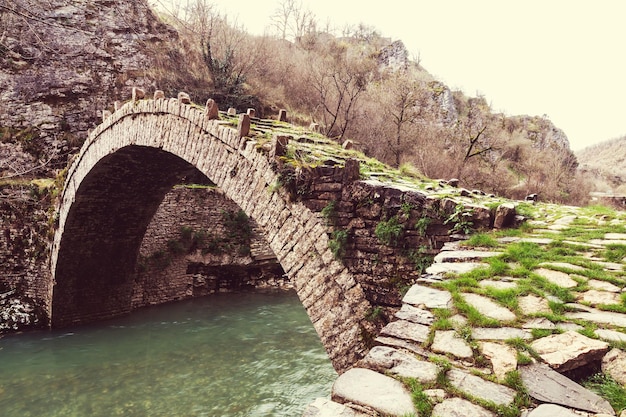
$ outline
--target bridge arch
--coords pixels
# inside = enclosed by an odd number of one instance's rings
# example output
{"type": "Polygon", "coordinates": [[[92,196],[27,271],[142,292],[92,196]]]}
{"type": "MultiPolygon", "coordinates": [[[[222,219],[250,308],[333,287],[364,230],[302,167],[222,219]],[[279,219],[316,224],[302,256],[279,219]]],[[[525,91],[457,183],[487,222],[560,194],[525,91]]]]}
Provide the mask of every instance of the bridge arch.
{"type": "Polygon", "coordinates": [[[362,288],[344,265],[336,261],[328,247],[328,237],[322,217],[300,203],[290,201],[285,192],[272,190],[279,179],[267,154],[258,151],[255,141],[239,135],[238,131],[215,120],[210,120],[199,110],[174,99],[132,101],[114,113],[93,131],[68,171],[58,213],[59,225],[55,235],[51,259],[53,281],[49,314],[52,326],[60,327],[119,315],[130,311],[135,265],[143,236],[149,223],[167,191],[187,175],[200,170],[261,227],[270,246],[295,288],[336,369],[343,372],[366,351],[362,336],[366,315],[372,305],[365,298],[362,288]]]}

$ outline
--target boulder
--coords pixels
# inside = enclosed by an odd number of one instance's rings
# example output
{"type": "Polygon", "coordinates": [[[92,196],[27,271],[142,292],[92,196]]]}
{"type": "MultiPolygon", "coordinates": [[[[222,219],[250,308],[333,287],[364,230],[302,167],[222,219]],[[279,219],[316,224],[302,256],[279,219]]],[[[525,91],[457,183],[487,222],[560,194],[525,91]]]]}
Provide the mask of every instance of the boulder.
{"type": "Polygon", "coordinates": [[[605,342],[587,337],[575,331],[568,331],[564,333],[552,335],[536,340],[530,345],[548,365],[558,371],[562,372],[575,369],[601,359],[608,350],[610,346],[605,342]]]}
{"type": "Polygon", "coordinates": [[[607,374],[611,376],[615,381],[626,387],[626,352],[619,349],[614,348],[607,354],[606,354],[602,360],[602,371],[607,374]]]}
{"type": "Polygon", "coordinates": [[[510,226],[514,223],[516,214],[516,210],[514,204],[510,203],[503,203],[497,207],[495,215],[494,224],[494,228],[500,229],[505,228],[510,226]]]}

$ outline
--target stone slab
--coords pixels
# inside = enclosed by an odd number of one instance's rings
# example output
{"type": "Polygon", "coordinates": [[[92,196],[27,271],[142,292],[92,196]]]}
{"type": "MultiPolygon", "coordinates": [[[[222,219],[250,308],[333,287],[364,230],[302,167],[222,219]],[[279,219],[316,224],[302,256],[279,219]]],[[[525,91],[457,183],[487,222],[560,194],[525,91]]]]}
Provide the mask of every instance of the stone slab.
{"type": "Polygon", "coordinates": [[[372,408],[380,413],[393,416],[400,416],[411,413],[416,413],[411,396],[402,383],[394,379],[368,369],[358,368],[353,368],[340,375],[334,383],[332,389],[332,400],[341,403],[352,403],[372,408]]]}
{"type": "Polygon", "coordinates": [[[580,319],[602,324],[608,324],[620,327],[626,327],[626,314],[616,313],[617,312],[604,311],[588,307],[586,311],[572,312],[564,313],[565,317],[575,319],[580,319]]]}
{"type": "Polygon", "coordinates": [[[566,377],[553,370],[545,364],[537,363],[521,367],[518,370],[529,395],[539,401],[548,403],[552,403],[586,411],[615,415],[611,405],[605,400],[596,394],[590,391],[566,377]]]}
{"type": "Polygon", "coordinates": [[[624,270],[624,265],[620,263],[611,262],[599,261],[594,261],[594,263],[598,265],[603,267],[605,270],[616,271],[620,271],[624,270]]]}
{"type": "Polygon", "coordinates": [[[580,294],[577,298],[578,300],[586,302],[592,305],[596,305],[605,304],[609,305],[614,304],[621,304],[621,299],[620,294],[613,292],[609,292],[600,290],[591,289],[580,294]]]}
{"type": "Polygon", "coordinates": [[[538,339],[531,343],[531,346],[547,364],[554,369],[562,372],[578,368],[602,358],[609,348],[608,343],[587,337],[575,331],[568,331],[561,334],[555,334],[538,339]]]}
{"type": "Polygon", "coordinates": [[[578,272],[587,270],[585,268],[581,266],[569,263],[563,262],[545,262],[547,263],[542,263],[538,265],[541,267],[554,267],[567,269],[578,272]]]}
{"type": "Polygon", "coordinates": [[[492,368],[494,373],[499,380],[503,381],[507,372],[517,370],[517,351],[512,347],[504,344],[491,342],[480,342],[479,345],[481,351],[484,356],[489,359],[492,364],[492,368]]]}
{"type": "Polygon", "coordinates": [[[496,417],[495,414],[487,410],[464,399],[453,397],[445,400],[438,404],[433,408],[431,416],[434,417],[496,417]]]}
{"type": "Polygon", "coordinates": [[[626,343],[626,334],[622,332],[612,330],[604,329],[597,329],[593,332],[600,338],[612,342],[622,342],[626,343]]]}
{"type": "Polygon", "coordinates": [[[413,378],[424,384],[435,382],[438,371],[437,366],[430,362],[419,360],[414,356],[400,351],[392,347],[380,346],[374,346],[361,362],[359,366],[374,370],[378,372],[384,373],[388,372],[402,377],[413,378]]]}
{"type": "Polygon", "coordinates": [[[459,274],[466,273],[471,271],[480,267],[484,267],[487,265],[483,264],[474,262],[460,262],[458,263],[434,263],[426,269],[425,273],[436,275],[443,275],[448,273],[459,274]]]}
{"type": "Polygon", "coordinates": [[[554,404],[541,404],[535,409],[530,412],[526,417],[581,417],[580,414],[576,413],[570,409],[554,404]]]}
{"type": "Polygon", "coordinates": [[[496,320],[505,321],[513,321],[517,318],[515,314],[506,308],[498,304],[489,298],[487,297],[472,293],[461,293],[465,301],[485,316],[496,320]]]}
{"type": "Polygon", "coordinates": [[[463,392],[482,399],[493,402],[498,405],[509,405],[513,402],[516,395],[516,391],[503,385],[498,384],[490,381],[485,380],[479,377],[457,369],[451,369],[446,374],[448,380],[452,386],[463,392]]]}
{"type": "Polygon", "coordinates": [[[454,250],[450,251],[445,251],[441,252],[434,257],[434,263],[447,263],[470,262],[480,261],[486,258],[497,256],[501,254],[501,252],[486,251],[472,250],[454,250]]]}
{"type": "Polygon", "coordinates": [[[342,404],[334,402],[328,399],[322,398],[317,398],[306,408],[302,416],[303,417],[358,417],[365,416],[365,414],[356,412],[356,411],[342,404]]]}
{"type": "Polygon", "coordinates": [[[401,308],[395,315],[399,319],[408,321],[425,325],[430,325],[434,322],[435,318],[433,314],[430,311],[415,307],[408,304],[403,304],[401,308]]]}
{"type": "Polygon", "coordinates": [[[509,280],[483,280],[479,282],[479,286],[484,288],[489,287],[496,289],[501,290],[513,289],[517,287],[517,282],[516,284],[517,279],[512,278],[509,280]]]}
{"type": "Polygon", "coordinates": [[[378,345],[394,347],[403,349],[416,354],[425,358],[429,357],[431,353],[427,350],[422,347],[421,344],[417,344],[406,340],[393,337],[380,336],[375,339],[375,341],[378,345]]]}
{"type": "Polygon", "coordinates": [[[609,233],[605,234],[604,238],[608,240],[626,240],[626,233],[609,233]]]}
{"type": "Polygon", "coordinates": [[[543,268],[538,269],[534,270],[535,273],[543,277],[552,283],[563,288],[574,288],[579,284],[574,280],[566,273],[543,268]]]}
{"type": "Polygon", "coordinates": [[[411,287],[407,292],[402,301],[405,303],[418,307],[423,306],[428,309],[441,308],[450,308],[452,305],[452,295],[447,291],[441,290],[417,284],[411,287]]]}
{"type": "Polygon", "coordinates": [[[549,320],[545,318],[541,317],[537,317],[529,320],[522,325],[522,329],[546,329],[551,330],[557,328],[557,326],[549,320]]]}
{"type": "Polygon", "coordinates": [[[498,328],[476,328],[472,329],[472,338],[476,340],[504,340],[516,338],[520,338],[526,340],[532,339],[532,335],[530,331],[523,329],[507,327],[502,327],[498,328]]]}
{"type": "Polygon", "coordinates": [[[435,333],[433,342],[431,348],[434,352],[450,354],[458,358],[465,359],[473,358],[473,351],[466,341],[458,336],[454,330],[449,330],[447,331],[436,331],[435,333]]]}
{"type": "Polygon", "coordinates": [[[523,314],[528,315],[540,313],[552,313],[548,300],[531,294],[518,298],[518,305],[523,314]]]}
{"type": "Polygon", "coordinates": [[[604,356],[601,367],[603,372],[610,375],[615,381],[626,387],[626,352],[616,348],[613,348],[608,354],[604,356]]]}
{"type": "Polygon", "coordinates": [[[604,291],[617,293],[621,292],[621,288],[609,282],[599,280],[595,280],[593,279],[588,281],[588,285],[590,289],[600,290],[604,291]]]}
{"type": "Polygon", "coordinates": [[[383,336],[390,336],[406,340],[414,341],[419,343],[423,343],[428,339],[429,331],[429,327],[425,325],[404,320],[398,320],[388,324],[382,329],[380,334],[383,336]]]}

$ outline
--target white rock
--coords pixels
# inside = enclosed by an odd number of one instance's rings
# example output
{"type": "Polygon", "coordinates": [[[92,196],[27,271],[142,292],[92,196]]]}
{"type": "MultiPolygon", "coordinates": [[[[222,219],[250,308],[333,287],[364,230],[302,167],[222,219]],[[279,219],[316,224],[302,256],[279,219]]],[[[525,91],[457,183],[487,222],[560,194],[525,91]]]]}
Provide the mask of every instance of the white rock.
{"type": "Polygon", "coordinates": [[[580,294],[577,298],[580,300],[584,301],[593,305],[606,304],[621,304],[621,298],[618,293],[610,292],[599,290],[592,289],[580,294]]]}
{"type": "Polygon", "coordinates": [[[598,280],[590,280],[589,279],[588,284],[591,289],[606,291],[611,292],[618,293],[622,290],[621,289],[615,285],[609,282],[598,280]]]}
{"type": "Polygon", "coordinates": [[[493,402],[498,405],[510,405],[514,400],[516,392],[510,388],[490,381],[485,380],[479,377],[457,369],[451,369],[446,374],[448,380],[452,386],[463,392],[482,399],[493,402]]]}
{"type": "Polygon", "coordinates": [[[476,340],[505,340],[515,338],[520,338],[526,340],[532,339],[532,335],[530,331],[523,329],[507,327],[502,327],[498,328],[476,328],[472,329],[472,338],[476,340]]]}
{"type": "Polygon", "coordinates": [[[463,399],[454,397],[447,399],[434,407],[432,413],[432,417],[495,417],[495,414],[481,407],[463,399]]]}
{"type": "Polygon", "coordinates": [[[506,308],[498,304],[489,298],[477,294],[469,293],[461,293],[465,301],[485,316],[496,320],[505,321],[514,321],[516,318],[515,314],[506,308]]]}
{"type": "Polygon", "coordinates": [[[539,313],[551,313],[552,311],[550,307],[547,299],[535,296],[536,295],[528,294],[530,295],[519,297],[518,300],[518,305],[523,314],[527,315],[539,313]]]}
{"type": "Polygon", "coordinates": [[[528,417],[581,417],[580,415],[567,408],[554,404],[542,404],[528,414],[528,417]]]}
{"type": "Polygon", "coordinates": [[[618,349],[614,348],[607,354],[606,354],[602,360],[602,371],[608,374],[617,382],[626,387],[626,352],[622,351],[618,349]]]}
{"type": "Polygon", "coordinates": [[[552,283],[561,287],[566,288],[571,288],[575,287],[579,284],[574,280],[566,273],[543,268],[536,269],[534,272],[543,277],[552,283]]]}
{"type": "Polygon", "coordinates": [[[564,333],[552,335],[536,340],[531,343],[531,347],[535,350],[540,357],[554,369],[562,372],[574,369],[600,359],[607,352],[609,347],[607,343],[586,337],[575,331],[569,331],[564,333]]]}
{"type": "Polygon", "coordinates": [[[504,380],[507,372],[516,370],[517,366],[517,352],[513,347],[499,343],[489,342],[479,342],[480,349],[484,356],[488,358],[492,364],[492,368],[494,373],[499,380],[504,380]]]}
{"type": "Polygon", "coordinates": [[[435,382],[439,368],[433,363],[417,359],[415,356],[405,353],[393,348],[384,346],[374,346],[359,365],[382,373],[390,373],[404,377],[413,378],[424,384],[435,382]]]}
{"type": "Polygon", "coordinates": [[[430,309],[439,308],[448,308],[452,306],[452,296],[448,291],[440,290],[416,284],[409,289],[402,301],[405,303],[413,305],[418,307],[423,306],[430,309]]]}
{"type": "Polygon", "coordinates": [[[358,414],[352,409],[342,404],[337,403],[325,398],[318,398],[306,408],[302,417],[352,417],[363,416],[363,414],[359,413],[358,414]]]}
{"type": "Polygon", "coordinates": [[[450,354],[458,358],[467,359],[473,357],[473,351],[467,342],[458,336],[454,330],[447,331],[436,331],[431,349],[435,352],[450,354]]]}
{"type": "Polygon", "coordinates": [[[416,413],[412,400],[411,395],[399,381],[368,369],[357,368],[353,368],[339,376],[333,385],[332,390],[332,400],[339,402],[346,403],[350,402],[356,404],[369,407],[381,413],[396,416],[400,416],[411,413],[416,413]]]}
{"type": "Polygon", "coordinates": [[[425,342],[428,338],[429,332],[429,328],[428,326],[403,320],[398,320],[388,324],[382,329],[380,334],[383,336],[390,336],[402,339],[409,340],[421,343],[425,342]]]}
{"type": "Polygon", "coordinates": [[[597,329],[593,332],[599,337],[604,340],[618,342],[626,342],[626,334],[622,332],[612,330],[604,329],[597,329]]]}

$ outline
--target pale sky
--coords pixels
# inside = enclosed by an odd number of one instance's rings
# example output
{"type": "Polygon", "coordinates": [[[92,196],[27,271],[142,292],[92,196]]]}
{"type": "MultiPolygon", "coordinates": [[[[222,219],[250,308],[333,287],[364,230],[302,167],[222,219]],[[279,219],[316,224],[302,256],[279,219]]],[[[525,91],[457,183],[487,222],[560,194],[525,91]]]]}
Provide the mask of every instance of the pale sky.
{"type": "MultiPolygon", "coordinates": [[[[322,27],[327,21],[339,29],[348,24],[355,25],[362,23],[374,27],[384,36],[402,40],[412,56],[420,56],[422,66],[452,89],[459,89],[471,96],[483,94],[494,111],[514,115],[547,115],[568,137],[573,150],[578,150],[595,143],[626,135],[626,0],[525,0],[521,1],[495,0],[387,0],[367,3],[363,0],[302,0],[303,8],[313,11],[322,27]]],[[[270,17],[278,7],[280,0],[213,0],[214,4],[231,18],[236,18],[250,33],[261,34],[271,25],[270,17]]]]}

